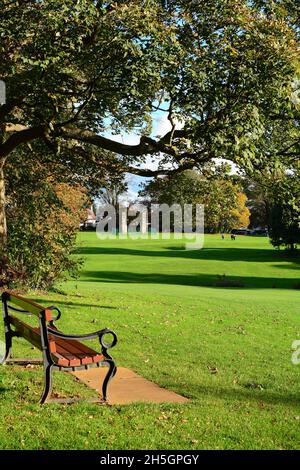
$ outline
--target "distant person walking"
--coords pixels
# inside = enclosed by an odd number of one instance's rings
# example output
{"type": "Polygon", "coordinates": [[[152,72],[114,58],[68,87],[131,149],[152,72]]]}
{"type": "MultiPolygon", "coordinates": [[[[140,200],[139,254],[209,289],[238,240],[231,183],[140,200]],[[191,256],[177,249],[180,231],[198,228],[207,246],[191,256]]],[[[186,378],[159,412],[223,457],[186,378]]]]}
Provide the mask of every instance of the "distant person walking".
{"type": "Polygon", "coordinates": [[[223,241],[225,238],[225,237],[224,233],[221,233],[221,237],[223,241]]]}

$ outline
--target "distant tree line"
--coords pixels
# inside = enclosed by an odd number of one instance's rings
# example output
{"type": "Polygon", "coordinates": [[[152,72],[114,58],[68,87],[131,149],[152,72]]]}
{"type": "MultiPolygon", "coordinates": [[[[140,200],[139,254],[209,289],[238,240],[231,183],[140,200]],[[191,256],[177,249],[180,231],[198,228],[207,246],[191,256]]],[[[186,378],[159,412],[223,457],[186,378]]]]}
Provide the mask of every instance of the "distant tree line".
{"type": "Polygon", "coordinates": [[[205,209],[205,233],[228,232],[236,228],[258,228],[267,229],[274,248],[284,246],[293,252],[300,243],[300,183],[299,172],[296,165],[292,168],[287,168],[282,165],[276,167],[260,169],[248,174],[230,174],[230,167],[226,164],[216,165],[210,163],[203,166],[202,170],[189,170],[169,176],[158,177],[143,185],[140,195],[147,202],[172,205],[176,203],[181,205],[188,204],[203,204],[205,209]]]}
{"type": "Polygon", "coordinates": [[[146,204],[151,199],[151,203],[172,205],[177,204],[181,205],[183,210],[184,204],[203,204],[205,209],[205,233],[228,232],[235,228],[248,227],[250,219],[250,212],[246,205],[247,197],[242,191],[241,184],[229,174],[230,166],[226,165],[217,166],[212,164],[207,164],[201,171],[195,170],[187,170],[181,173],[163,177],[158,177],[145,184],[139,194],[146,204]]]}

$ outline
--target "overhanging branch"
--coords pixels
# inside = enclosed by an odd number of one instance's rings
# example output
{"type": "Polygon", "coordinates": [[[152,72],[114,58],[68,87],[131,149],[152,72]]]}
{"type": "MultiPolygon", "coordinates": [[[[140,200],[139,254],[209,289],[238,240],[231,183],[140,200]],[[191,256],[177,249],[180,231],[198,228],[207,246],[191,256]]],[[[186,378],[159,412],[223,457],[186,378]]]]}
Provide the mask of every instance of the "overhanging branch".
{"type": "Polygon", "coordinates": [[[138,176],[147,177],[155,177],[161,175],[170,175],[175,174],[181,172],[185,170],[191,169],[195,166],[195,162],[190,162],[177,167],[178,168],[162,169],[152,170],[148,169],[132,167],[128,167],[126,170],[127,173],[130,173],[138,176]]]}
{"type": "MultiPolygon", "coordinates": [[[[64,127],[58,130],[58,135],[66,139],[71,139],[91,144],[106,150],[108,150],[121,155],[136,156],[141,156],[149,154],[153,154],[161,152],[176,158],[177,156],[175,149],[167,145],[168,140],[170,137],[170,133],[168,133],[161,139],[157,141],[149,137],[142,136],[138,145],[129,145],[117,142],[89,131],[78,128],[72,128],[64,127]]],[[[184,136],[183,131],[176,131],[175,132],[173,137],[177,137],[179,132],[179,136],[184,136]]]]}
{"type": "Polygon", "coordinates": [[[20,145],[34,140],[38,138],[42,138],[45,134],[46,129],[45,126],[37,126],[26,129],[20,131],[12,134],[0,147],[0,157],[3,158],[7,157],[14,149],[20,145]]]}

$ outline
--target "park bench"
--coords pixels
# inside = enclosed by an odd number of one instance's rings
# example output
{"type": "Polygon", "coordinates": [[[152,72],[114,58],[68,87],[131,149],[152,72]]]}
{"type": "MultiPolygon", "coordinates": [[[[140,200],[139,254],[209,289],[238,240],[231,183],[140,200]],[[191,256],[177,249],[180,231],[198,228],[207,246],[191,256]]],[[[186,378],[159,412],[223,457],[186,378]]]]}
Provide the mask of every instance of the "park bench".
{"type": "Polygon", "coordinates": [[[106,328],[96,332],[84,335],[73,335],[65,334],[56,328],[55,323],[61,316],[61,312],[58,308],[53,306],[45,308],[32,301],[5,291],[2,295],[3,314],[5,333],[6,348],[4,357],[1,361],[2,365],[8,360],[11,354],[12,346],[12,339],[15,337],[23,337],[34,346],[42,351],[44,368],[44,390],[40,402],[41,404],[45,403],[52,390],[52,370],[54,369],[65,371],[74,371],[86,369],[93,367],[108,366],[108,371],[103,381],[102,388],[102,401],[106,403],[107,397],[107,387],[110,380],[116,373],[116,366],[114,361],[107,351],[117,343],[117,338],[114,332],[106,328]],[[39,326],[34,327],[26,323],[10,313],[32,315],[38,318],[39,326]],[[101,354],[85,345],[82,341],[92,339],[98,339],[101,346],[101,354]],[[112,343],[106,343],[104,340],[105,335],[111,335],[112,339],[112,343]],[[56,316],[53,316],[53,312],[56,312],[56,316]]]}

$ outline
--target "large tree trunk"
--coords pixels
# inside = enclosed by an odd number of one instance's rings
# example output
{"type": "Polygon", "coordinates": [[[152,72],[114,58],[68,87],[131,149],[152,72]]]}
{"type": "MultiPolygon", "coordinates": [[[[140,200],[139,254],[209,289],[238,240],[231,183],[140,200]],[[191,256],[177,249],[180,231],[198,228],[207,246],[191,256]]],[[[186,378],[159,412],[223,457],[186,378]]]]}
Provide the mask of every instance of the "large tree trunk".
{"type": "Polygon", "coordinates": [[[0,162],[0,266],[1,266],[4,260],[6,254],[7,236],[6,214],[5,205],[6,202],[5,193],[4,170],[3,172],[4,162],[0,162]]]}

